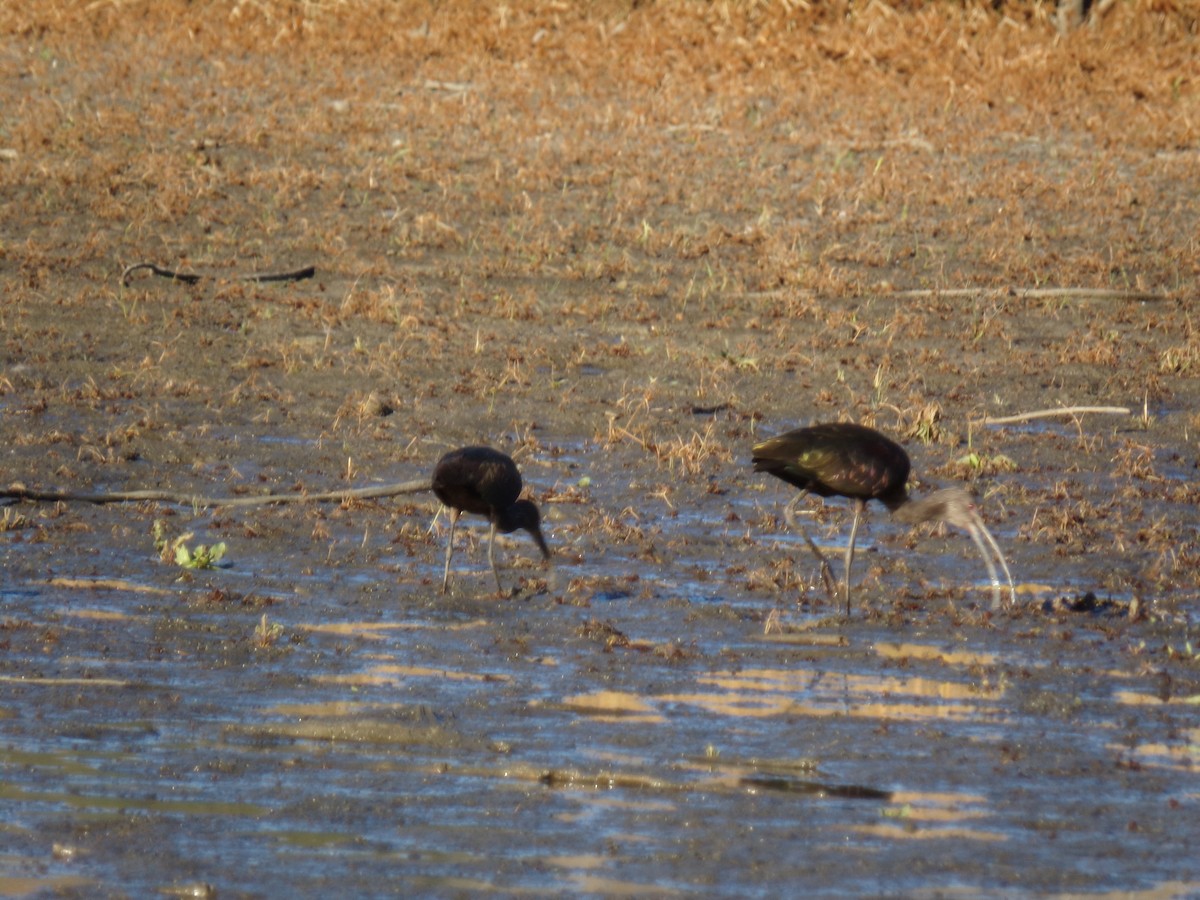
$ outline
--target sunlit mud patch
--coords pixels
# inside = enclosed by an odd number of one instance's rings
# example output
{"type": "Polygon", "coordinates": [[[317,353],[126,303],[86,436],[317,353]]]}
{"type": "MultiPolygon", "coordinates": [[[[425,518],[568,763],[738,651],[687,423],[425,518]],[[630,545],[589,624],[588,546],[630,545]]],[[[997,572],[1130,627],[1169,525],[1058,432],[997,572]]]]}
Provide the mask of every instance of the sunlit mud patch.
{"type": "Polygon", "coordinates": [[[998,661],[998,656],[993,653],[956,649],[949,649],[925,644],[876,642],[874,646],[875,653],[882,658],[893,660],[908,660],[912,659],[938,661],[951,666],[992,666],[998,661]]]}
{"type": "MultiPolygon", "coordinates": [[[[85,892],[93,883],[92,879],[83,877],[66,875],[58,876],[33,876],[5,875],[0,877],[0,896],[7,898],[62,895],[76,891],[85,892]]],[[[31,860],[23,860],[11,857],[0,856],[0,865],[8,871],[16,871],[26,866],[32,871],[40,867],[42,863],[31,860]]]]}
{"type": "Polygon", "coordinates": [[[851,826],[850,830],[859,834],[892,839],[950,839],[989,842],[1006,841],[1004,834],[975,827],[974,823],[990,814],[985,796],[961,793],[940,793],[896,792],[891,797],[891,803],[881,809],[882,822],[871,824],[851,826]]]}
{"type": "Polygon", "coordinates": [[[572,892],[596,895],[618,897],[677,896],[685,892],[678,889],[672,889],[657,883],[640,883],[577,873],[570,878],[572,892]]]}
{"type": "Polygon", "coordinates": [[[113,591],[161,596],[170,595],[175,592],[159,587],[121,578],[90,578],[68,577],[63,576],[53,578],[44,583],[49,586],[58,588],[113,591]]]}
{"type": "Polygon", "coordinates": [[[129,686],[131,682],[121,679],[72,677],[34,676],[6,676],[0,675],[0,683],[28,685],[59,686],[100,687],[115,687],[120,688],[129,686]]]}
{"type": "Polygon", "coordinates": [[[278,717],[283,721],[266,721],[228,726],[224,734],[254,741],[305,740],[408,746],[412,745],[449,746],[459,742],[459,735],[452,729],[437,721],[428,709],[398,704],[339,702],[281,704],[264,711],[264,716],[278,717]]]}
{"type": "Polygon", "coordinates": [[[631,693],[612,691],[598,691],[593,693],[564,698],[561,704],[563,708],[588,716],[598,721],[611,721],[658,723],[663,722],[663,717],[650,700],[631,693]]]}
{"type": "MultiPolygon", "coordinates": [[[[390,632],[402,631],[413,631],[432,627],[429,622],[365,622],[343,621],[341,622],[307,623],[296,625],[298,629],[309,632],[344,637],[352,637],[370,640],[384,640],[390,632]]],[[[438,624],[438,628],[444,630],[465,630],[486,627],[486,620],[477,619],[469,622],[438,624]]]]}
{"type": "Polygon", "coordinates": [[[1181,733],[1179,743],[1152,742],[1140,743],[1132,748],[1113,745],[1112,749],[1123,754],[1128,754],[1129,759],[1142,766],[1173,770],[1185,773],[1195,773],[1200,770],[1200,728],[1194,728],[1181,733]]]}
{"type": "Polygon", "coordinates": [[[722,715],[754,718],[786,715],[843,716],[903,720],[977,720],[1003,721],[1004,715],[998,703],[1004,693],[1002,688],[922,677],[833,673],[820,669],[799,667],[794,669],[750,669],[699,676],[697,683],[711,690],[704,692],[670,694],[658,697],[658,702],[694,705],[722,715]]]}
{"type": "MultiPolygon", "coordinates": [[[[1181,730],[1172,734],[1173,741],[1149,741],[1136,743],[1132,747],[1128,744],[1113,744],[1109,746],[1126,764],[1187,773],[1200,772],[1200,726],[1181,730]]],[[[1118,702],[1132,706],[1182,710],[1190,709],[1200,710],[1200,695],[1164,699],[1153,695],[1131,691],[1118,691],[1115,696],[1118,702]]]]}

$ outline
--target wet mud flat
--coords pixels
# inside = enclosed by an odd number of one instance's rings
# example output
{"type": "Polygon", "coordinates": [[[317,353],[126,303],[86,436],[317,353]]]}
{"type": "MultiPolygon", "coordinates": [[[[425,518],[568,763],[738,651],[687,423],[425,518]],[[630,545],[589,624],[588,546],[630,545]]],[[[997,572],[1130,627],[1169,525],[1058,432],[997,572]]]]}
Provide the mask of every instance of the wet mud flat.
{"type": "MultiPolygon", "coordinates": [[[[246,509],[147,501],[114,505],[9,503],[0,507],[0,891],[2,896],[555,895],[1188,897],[1198,895],[1198,576],[1200,340],[1193,321],[1200,166],[1195,129],[1195,32],[1186,17],[1123,3],[1078,35],[1058,36],[1039,7],[787,11],[783,5],[504,6],[311,5],[295,16],[270,3],[207,9],[166,2],[139,9],[52,3],[0,10],[0,102],[15,113],[0,130],[0,255],[0,481],[89,492],[153,489],[211,497],[337,490],[423,478],[450,447],[488,442],[516,458],[556,556],[550,572],[523,534],[497,544],[507,596],[495,597],[481,521],[459,529],[450,594],[439,594],[447,524],[430,494],[246,509]],[[969,484],[1018,581],[1015,608],[996,611],[974,546],[960,532],[902,526],[874,508],[860,533],[851,619],[826,596],[812,552],[782,519],[793,489],[749,469],[756,439],[826,419],[866,422],[898,438],[914,460],[915,492],[969,484]],[[188,285],[124,269],[144,261],[212,276],[188,285]],[[174,545],[225,550],[211,569],[179,566],[174,545]],[[991,424],[985,418],[1081,406],[1127,408],[991,424]],[[294,283],[246,282],[238,276],[312,266],[317,277],[294,283]]],[[[803,519],[839,574],[850,510],[812,501],[803,519]]]]}
{"type": "MultiPolygon", "coordinates": [[[[1162,660],[1163,623],[1130,621],[1128,603],[1058,605],[1049,587],[1022,581],[1017,611],[992,616],[987,581],[973,582],[980,569],[964,536],[922,539],[932,589],[914,590],[888,562],[849,623],[824,599],[811,569],[807,606],[737,588],[713,563],[729,564],[735,539],[647,513],[642,521],[670,551],[669,561],[637,562],[547,503],[559,563],[549,588],[530,541],[504,540],[497,552],[516,595],[498,599],[484,557],[486,529],[468,529],[457,555],[450,595],[439,596],[444,526],[426,534],[434,503],[411,504],[421,534],[400,550],[382,526],[397,516],[379,502],[340,509],[316,553],[307,535],[317,511],[275,510],[238,514],[272,538],[231,542],[229,567],[186,574],[147,557],[155,508],[81,507],[64,514],[93,544],[86,564],[53,540],[9,543],[6,559],[3,683],[7,891],[146,893],[207,890],[223,895],[430,893],[777,894],[944,896],[948,893],[1107,895],[1116,885],[1136,896],[1188,896],[1195,891],[1195,683],[1162,660]],[[782,625],[764,634],[765,613],[777,607],[782,625]]],[[[801,554],[803,548],[782,530],[736,552],[801,554]]],[[[220,513],[186,518],[199,540],[214,537],[220,513]]],[[[711,494],[705,513],[727,518],[739,503],[711,494]]],[[[894,536],[873,545],[870,557],[903,553],[894,536]]],[[[594,467],[595,483],[616,480],[594,467]]]]}

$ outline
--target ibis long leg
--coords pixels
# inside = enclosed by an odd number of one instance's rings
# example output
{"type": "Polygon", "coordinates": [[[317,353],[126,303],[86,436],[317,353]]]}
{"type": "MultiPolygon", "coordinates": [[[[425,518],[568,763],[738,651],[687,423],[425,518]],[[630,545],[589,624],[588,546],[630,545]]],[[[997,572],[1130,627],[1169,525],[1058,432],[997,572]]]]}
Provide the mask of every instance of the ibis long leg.
{"type": "Polygon", "coordinates": [[[809,493],[805,490],[800,490],[785,508],[784,512],[785,518],[790,528],[796,533],[803,534],[804,530],[800,527],[795,518],[795,508],[809,493]]]}
{"type": "Polygon", "coordinates": [[[989,544],[1004,572],[1009,589],[1010,603],[1015,606],[1016,601],[1015,588],[1010,571],[1004,556],[998,544],[986,526],[977,518],[974,527],[967,529],[984,559],[990,577],[993,590],[993,610],[1000,608],[1002,604],[999,578],[991,556],[988,551],[989,544]]]}
{"type": "Polygon", "coordinates": [[[863,511],[865,507],[865,501],[858,498],[855,502],[855,509],[844,566],[844,591],[846,607],[846,616],[849,617],[851,609],[850,602],[850,588],[851,572],[854,555],[856,537],[863,511]]]}
{"type": "Polygon", "coordinates": [[[454,508],[448,508],[448,514],[450,522],[449,535],[446,548],[444,574],[442,588],[442,593],[445,594],[447,590],[451,559],[453,550],[453,545],[455,529],[460,512],[454,508]]]}
{"type": "Polygon", "coordinates": [[[787,522],[792,531],[803,537],[818,560],[820,564],[821,577],[831,602],[835,600],[835,592],[832,572],[828,562],[821,550],[808,534],[806,530],[801,527],[795,517],[795,507],[808,495],[808,491],[802,489],[785,508],[784,515],[787,522]]]}
{"type": "Polygon", "coordinates": [[[993,610],[1000,606],[1000,592],[998,576],[990,554],[981,536],[978,527],[970,527],[968,532],[978,548],[987,568],[993,592],[993,610]]]}
{"type": "Polygon", "coordinates": [[[494,545],[497,529],[496,524],[491,523],[487,557],[496,581],[498,593],[503,596],[503,590],[497,569],[495,564],[493,555],[494,545]]]}
{"type": "Polygon", "coordinates": [[[981,531],[993,549],[1004,573],[1009,587],[1010,605],[1015,607],[1016,603],[1016,594],[1013,579],[1005,558],[998,544],[989,530],[981,525],[981,531]]]}

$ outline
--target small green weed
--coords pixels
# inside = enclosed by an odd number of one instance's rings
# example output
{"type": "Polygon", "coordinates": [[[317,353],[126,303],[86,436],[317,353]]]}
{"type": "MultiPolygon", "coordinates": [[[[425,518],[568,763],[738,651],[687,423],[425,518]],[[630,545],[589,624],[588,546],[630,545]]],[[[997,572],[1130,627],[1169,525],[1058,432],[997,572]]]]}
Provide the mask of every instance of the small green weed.
{"type": "Polygon", "coordinates": [[[269,622],[267,614],[263,613],[260,621],[253,633],[254,644],[261,649],[267,649],[273,646],[282,634],[284,630],[280,624],[269,622]]]}
{"type": "Polygon", "coordinates": [[[164,562],[173,562],[180,567],[198,570],[216,568],[227,551],[227,544],[220,542],[210,546],[197,544],[194,548],[189,548],[186,543],[196,536],[191,531],[172,539],[167,536],[165,523],[161,520],[156,520],[152,527],[152,535],[156,551],[164,562]]]}
{"type": "Polygon", "coordinates": [[[954,461],[954,465],[973,474],[989,474],[1015,471],[1018,467],[1015,461],[1003,454],[983,455],[975,451],[971,451],[954,461]]]}

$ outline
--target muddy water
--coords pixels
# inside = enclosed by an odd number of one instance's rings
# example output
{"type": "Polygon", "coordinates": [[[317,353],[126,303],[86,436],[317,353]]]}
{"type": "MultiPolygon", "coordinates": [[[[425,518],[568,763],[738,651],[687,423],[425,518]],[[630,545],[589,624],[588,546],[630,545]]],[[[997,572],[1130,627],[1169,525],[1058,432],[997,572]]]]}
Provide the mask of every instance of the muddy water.
{"type": "MultiPolygon", "coordinates": [[[[990,590],[969,540],[921,534],[908,554],[909,533],[875,514],[865,532],[859,609],[843,624],[814,585],[798,607],[795,593],[818,579],[802,545],[781,526],[750,534],[752,507],[771,510],[789,494],[746,477],[738,491],[673,494],[673,507],[646,502],[624,532],[597,533],[598,510],[617,518],[637,498],[614,458],[575,502],[544,503],[559,566],[549,578],[528,540],[504,539],[497,553],[515,597],[495,598],[480,527],[462,534],[450,597],[438,596],[444,519],[428,530],[434,504],[425,498],[327,509],[178,513],[169,526],[230,544],[227,567],[187,574],[154,558],[149,534],[159,506],[73,508],[61,515],[84,535],[72,556],[31,528],[8,532],[0,675],[0,790],[5,808],[0,895],[265,896],[532,894],[771,896],[1200,896],[1200,723],[1196,695],[1144,659],[1156,637],[1118,601],[1075,613],[1053,608],[1056,563],[1028,546],[1013,553],[1021,603],[1017,612],[989,615],[990,590]],[[797,591],[756,588],[744,571],[794,556],[797,591]],[[765,614],[777,607],[781,620],[765,634],[765,614]]],[[[526,465],[536,492],[568,498],[569,453],[552,463],[526,465]]],[[[844,518],[833,513],[818,534],[835,554],[844,518]]]]}

